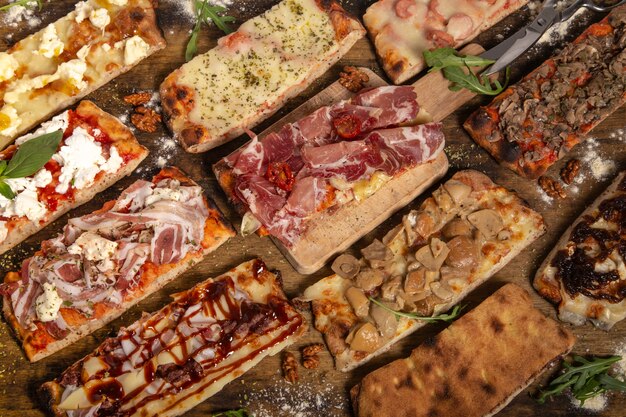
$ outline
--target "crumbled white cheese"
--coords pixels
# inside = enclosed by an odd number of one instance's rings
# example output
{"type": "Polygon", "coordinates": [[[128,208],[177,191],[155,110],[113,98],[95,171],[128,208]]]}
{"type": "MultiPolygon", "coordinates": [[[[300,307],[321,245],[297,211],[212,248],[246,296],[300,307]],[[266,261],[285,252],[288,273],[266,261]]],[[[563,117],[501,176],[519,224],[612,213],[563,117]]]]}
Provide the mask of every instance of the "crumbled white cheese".
{"type": "Polygon", "coordinates": [[[102,170],[108,173],[113,173],[117,172],[120,168],[123,162],[123,160],[115,146],[110,147],[110,155],[108,160],[101,167],[102,170]]]}
{"type": "Polygon", "coordinates": [[[36,299],[35,303],[37,316],[40,321],[45,322],[54,321],[57,317],[58,313],[63,301],[59,296],[54,285],[49,283],[44,283],[43,288],[44,292],[36,299]]]}
{"type": "Polygon", "coordinates": [[[123,6],[127,4],[128,0],[109,0],[109,3],[118,6],[123,6]]]}
{"type": "Polygon", "coordinates": [[[101,145],[83,128],[79,126],[75,128],[71,136],[66,139],[64,144],[53,158],[62,165],[59,183],[55,190],[61,194],[65,194],[71,184],[78,189],[84,188],[92,184],[97,174],[101,169],[101,166],[107,162],[102,153],[101,145]]]}
{"type": "Polygon", "coordinates": [[[11,136],[15,134],[22,121],[18,115],[16,110],[13,106],[6,104],[8,105],[4,105],[0,111],[0,135],[11,136]]]}
{"type": "Polygon", "coordinates": [[[101,47],[105,52],[109,52],[111,50],[111,46],[109,44],[105,43],[101,45],[101,47]]]}
{"type": "Polygon", "coordinates": [[[51,183],[53,178],[51,172],[44,168],[38,171],[33,178],[33,181],[35,185],[35,187],[40,188],[44,188],[51,183]]]}
{"type": "Polygon", "coordinates": [[[6,239],[8,234],[8,230],[6,226],[6,222],[4,221],[0,221],[0,242],[2,242],[6,239]]]}
{"type": "Polygon", "coordinates": [[[58,77],[67,81],[73,84],[77,88],[82,90],[87,87],[87,83],[83,79],[84,74],[87,69],[87,65],[84,60],[78,59],[74,59],[60,64],[57,70],[58,77]]]}
{"type": "Polygon", "coordinates": [[[124,55],[124,65],[131,65],[148,56],[150,47],[140,36],[136,35],[126,40],[125,44],[124,55]]]}
{"type": "Polygon", "coordinates": [[[35,53],[42,55],[48,58],[59,56],[63,51],[65,46],[57,34],[56,28],[53,24],[49,24],[42,32],[42,37],[39,48],[35,53]]]}
{"type": "Polygon", "coordinates": [[[91,45],[85,45],[77,52],[77,56],[79,60],[85,61],[90,51],[91,47],[91,45]]]}
{"type": "Polygon", "coordinates": [[[66,111],[41,124],[41,126],[32,133],[19,137],[21,138],[16,139],[15,144],[19,146],[20,145],[25,142],[36,137],[59,130],[65,131],[69,124],[69,115],[68,111],[66,111]]]}
{"type": "Polygon", "coordinates": [[[43,203],[38,201],[38,195],[36,190],[32,188],[28,188],[19,193],[13,200],[14,215],[21,216],[26,216],[31,222],[37,222],[45,216],[47,209],[43,203]]]}
{"type": "Polygon", "coordinates": [[[93,9],[93,7],[85,1],[84,1],[77,3],[75,7],[75,15],[76,13],[75,20],[78,24],[79,23],[90,17],[90,14],[93,9]]]}
{"type": "Polygon", "coordinates": [[[18,62],[12,55],[5,52],[0,52],[0,82],[5,81],[12,78],[19,66],[18,62]]]}
{"type": "Polygon", "coordinates": [[[73,244],[68,247],[68,253],[82,256],[86,259],[92,261],[100,261],[110,259],[113,255],[118,247],[118,243],[107,239],[93,232],[86,232],[81,235],[78,238],[73,244]]]}
{"type": "Polygon", "coordinates": [[[145,201],[146,205],[150,205],[156,202],[161,200],[165,200],[180,201],[182,197],[182,193],[180,190],[167,187],[158,187],[153,190],[151,195],[147,197],[145,201]]]}
{"type": "Polygon", "coordinates": [[[96,9],[91,11],[89,15],[89,19],[92,24],[96,27],[103,30],[110,23],[111,19],[109,15],[107,10],[103,8],[99,8],[101,9],[96,9]]]}
{"type": "Polygon", "coordinates": [[[4,196],[0,196],[0,215],[4,217],[25,216],[31,221],[36,222],[43,218],[47,211],[45,204],[38,200],[37,188],[45,188],[52,180],[52,175],[48,170],[42,169],[34,177],[26,178],[5,179],[6,183],[16,195],[13,200],[6,199],[4,196]]]}

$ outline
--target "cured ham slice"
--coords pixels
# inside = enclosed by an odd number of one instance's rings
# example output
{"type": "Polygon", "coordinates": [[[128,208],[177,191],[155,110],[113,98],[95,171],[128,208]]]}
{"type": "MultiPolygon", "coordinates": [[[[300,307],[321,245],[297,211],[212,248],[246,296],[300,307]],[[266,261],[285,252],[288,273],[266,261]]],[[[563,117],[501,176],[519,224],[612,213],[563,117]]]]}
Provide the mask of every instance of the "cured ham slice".
{"type": "MultiPolygon", "coordinates": [[[[409,86],[396,87],[385,86],[364,90],[350,100],[323,107],[294,123],[285,125],[277,132],[269,134],[262,141],[255,137],[245,146],[221,161],[231,169],[234,198],[270,233],[289,247],[294,245],[305,230],[309,219],[317,213],[330,207],[348,203],[355,198],[354,189],[357,185],[370,181],[377,172],[389,179],[411,168],[436,158],[444,147],[444,137],[441,123],[403,126],[417,119],[419,108],[414,90],[409,86]]],[[[357,196],[360,200],[368,196],[357,196]]]]}
{"type": "Polygon", "coordinates": [[[117,200],[106,203],[103,208],[91,214],[69,220],[62,233],[56,237],[43,242],[40,250],[24,262],[21,273],[8,273],[0,287],[0,292],[4,297],[4,314],[24,341],[24,347],[31,360],[36,360],[91,332],[106,323],[201,259],[209,251],[217,247],[234,233],[215,208],[203,195],[200,187],[175,168],[166,168],[151,181],[138,180],[125,190],[117,200]]]}

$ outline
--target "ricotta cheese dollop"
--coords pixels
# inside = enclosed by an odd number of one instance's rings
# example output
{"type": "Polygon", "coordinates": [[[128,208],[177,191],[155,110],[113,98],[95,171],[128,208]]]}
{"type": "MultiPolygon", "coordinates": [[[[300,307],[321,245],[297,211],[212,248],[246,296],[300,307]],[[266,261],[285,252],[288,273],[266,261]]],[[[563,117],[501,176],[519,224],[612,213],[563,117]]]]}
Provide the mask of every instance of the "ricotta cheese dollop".
{"type": "Polygon", "coordinates": [[[40,296],[38,296],[35,302],[36,313],[39,320],[43,322],[48,322],[53,321],[57,318],[59,310],[63,302],[63,301],[59,296],[54,285],[49,283],[44,283],[42,287],[44,291],[40,296]]]}
{"type": "Polygon", "coordinates": [[[38,54],[50,58],[59,56],[63,51],[65,46],[57,34],[56,28],[54,24],[49,24],[42,32],[42,37],[39,48],[36,52],[38,54]]]}
{"type": "Polygon", "coordinates": [[[110,259],[113,255],[118,247],[118,243],[107,239],[93,232],[85,232],[77,238],[77,239],[73,244],[68,247],[68,253],[76,255],[81,255],[86,259],[92,261],[100,261],[110,259]]]}
{"type": "Polygon", "coordinates": [[[125,44],[124,53],[124,65],[131,65],[148,56],[150,47],[140,36],[136,35],[126,40],[125,44]]]}
{"type": "Polygon", "coordinates": [[[0,135],[11,136],[15,134],[22,121],[18,114],[16,110],[13,106],[6,104],[8,105],[4,105],[0,111],[0,135]]]}
{"type": "Polygon", "coordinates": [[[5,52],[0,52],[0,82],[5,81],[12,78],[19,66],[18,62],[12,55],[5,52]]]}

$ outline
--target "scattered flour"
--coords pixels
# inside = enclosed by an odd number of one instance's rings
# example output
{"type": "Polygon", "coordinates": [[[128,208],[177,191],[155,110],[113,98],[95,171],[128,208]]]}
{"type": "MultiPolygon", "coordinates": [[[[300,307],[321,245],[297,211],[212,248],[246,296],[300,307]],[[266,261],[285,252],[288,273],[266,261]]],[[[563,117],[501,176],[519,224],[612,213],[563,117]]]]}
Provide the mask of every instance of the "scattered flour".
{"type": "Polygon", "coordinates": [[[274,417],[279,416],[302,417],[316,417],[333,415],[333,410],[340,410],[347,406],[343,393],[335,385],[327,384],[321,388],[317,385],[305,382],[299,382],[291,385],[279,377],[268,387],[256,389],[252,388],[244,398],[242,406],[248,410],[255,417],[274,417]]]}
{"type": "MultiPolygon", "coordinates": [[[[0,12],[0,23],[1,23],[10,27],[15,28],[23,21],[31,28],[35,27],[41,24],[42,20],[38,15],[39,11],[36,0],[28,3],[29,8],[20,5],[11,7],[4,12],[0,12]]],[[[15,2],[15,0],[10,0],[9,3],[15,2]]]]}
{"type": "Polygon", "coordinates": [[[608,403],[606,395],[602,394],[595,397],[591,398],[587,400],[583,404],[578,400],[572,397],[571,400],[572,404],[577,407],[589,411],[594,412],[598,412],[603,411],[606,407],[608,403]]]}
{"type": "Polygon", "coordinates": [[[587,150],[581,160],[587,167],[593,177],[597,180],[602,180],[613,174],[616,170],[616,165],[614,161],[608,159],[603,155],[598,152],[599,142],[594,138],[588,138],[584,143],[587,150]]]}
{"type": "Polygon", "coordinates": [[[615,364],[615,370],[622,378],[626,378],[626,342],[625,342],[620,346],[619,346],[615,352],[615,355],[621,356],[622,358],[620,361],[615,364]]]}
{"type": "MultiPolygon", "coordinates": [[[[179,15],[190,22],[195,21],[196,13],[195,0],[166,0],[162,2],[168,4],[175,8],[179,15]]],[[[233,5],[233,0],[209,0],[209,4],[214,6],[229,7],[233,5]]]]}
{"type": "MultiPolygon", "coordinates": [[[[561,42],[564,37],[570,32],[570,27],[578,20],[580,16],[588,12],[586,8],[579,8],[567,21],[558,23],[548,29],[534,45],[537,46],[546,44],[550,46],[553,46],[561,42]]],[[[557,10],[562,10],[572,2],[565,1],[559,1],[556,6],[557,10]]]]}

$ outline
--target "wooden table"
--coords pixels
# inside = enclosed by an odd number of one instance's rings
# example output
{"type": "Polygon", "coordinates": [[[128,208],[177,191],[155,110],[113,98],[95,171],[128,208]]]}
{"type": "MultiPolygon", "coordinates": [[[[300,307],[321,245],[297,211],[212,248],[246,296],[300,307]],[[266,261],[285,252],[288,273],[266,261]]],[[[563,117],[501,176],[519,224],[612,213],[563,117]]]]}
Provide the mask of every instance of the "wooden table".
{"type": "MultiPolygon", "coordinates": [[[[252,257],[262,257],[270,267],[282,271],[287,294],[291,297],[299,295],[308,285],[331,273],[329,266],[310,276],[300,275],[289,265],[269,239],[235,237],[187,273],[107,326],[53,356],[34,364],[28,362],[4,321],[0,325],[0,417],[23,417],[44,415],[37,407],[35,391],[42,382],[55,378],[69,365],[91,351],[106,337],[137,319],[143,311],[155,311],[168,302],[171,293],[189,288],[205,278],[217,275],[252,257]]],[[[334,370],[331,357],[327,352],[322,353],[320,368],[310,371],[300,367],[300,382],[291,386],[281,379],[279,357],[267,358],[258,366],[225,388],[222,392],[189,412],[187,416],[208,416],[212,411],[246,407],[257,416],[350,416],[347,391],[367,373],[397,358],[404,357],[418,344],[441,330],[443,326],[429,325],[423,330],[397,344],[391,351],[351,373],[344,374],[334,370]]],[[[488,282],[471,294],[466,302],[473,307],[506,282],[516,282],[531,292],[536,306],[549,316],[555,317],[555,309],[532,290],[530,280],[539,264],[566,228],[578,215],[607,186],[614,175],[598,181],[589,174],[589,167],[583,164],[584,180],[575,194],[569,189],[567,199],[548,203],[542,199],[535,182],[523,179],[496,164],[488,154],[474,144],[460,126],[474,108],[489,98],[476,98],[445,120],[446,149],[452,165],[446,179],[459,169],[474,168],[490,175],[496,182],[515,190],[546,218],[547,233],[488,282]]],[[[41,241],[57,234],[69,218],[91,212],[138,178],[148,178],[157,171],[159,159],[181,167],[200,183],[232,222],[238,226],[239,218],[229,206],[210,169],[210,165],[248,140],[241,137],[222,147],[201,155],[186,154],[178,145],[174,150],[163,149],[169,134],[163,129],[154,134],[137,133],[138,139],[152,151],[137,172],[96,197],[93,201],[73,211],[0,258],[2,273],[18,268],[22,260],[34,252],[41,241]]],[[[181,15],[177,0],[161,0],[159,19],[169,46],[87,98],[115,115],[127,114],[131,108],[122,101],[123,96],[136,90],[156,90],[165,76],[183,63],[185,46],[192,23],[181,15]]],[[[276,115],[255,129],[259,132],[335,80],[344,65],[366,66],[382,75],[369,40],[363,39],[335,66],[301,95],[291,101],[276,115]]],[[[626,108],[621,108],[591,133],[599,141],[598,153],[615,161],[616,171],[626,169],[626,143],[617,130],[625,127],[626,108]]],[[[611,354],[626,341],[626,321],[617,325],[608,334],[589,325],[572,329],[578,337],[575,353],[606,355],[611,354]]],[[[539,405],[524,391],[498,416],[582,416],[590,413],[573,406],[568,398],[563,396],[545,405],[539,405]]],[[[18,40],[72,10],[75,0],[57,0],[45,4],[40,27],[0,27],[0,51],[10,46],[10,39],[18,40]]],[[[496,43],[496,34],[510,34],[527,20],[529,12],[522,10],[476,40],[487,48],[496,43]]],[[[230,11],[240,23],[270,7],[276,0],[236,0],[230,11]]],[[[553,47],[536,48],[516,64],[513,73],[514,81],[549,55],[553,47]]],[[[354,245],[353,252],[366,245],[375,237],[382,237],[406,212],[420,204],[418,199],[354,245]]],[[[626,394],[609,396],[609,406],[599,414],[605,416],[625,416],[626,394]]],[[[202,52],[213,46],[220,34],[215,28],[203,28],[198,49],[202,52]]],[[[360,16],[372,1],[345,0],[343,6],[360,16]]],[[[312,330],[290,351],[298,351],[300,346],[322,341],[320,334],[312,330]]],[[[569,39],[581,32],[584,24],[601,16],[585,14],[581,24],[570,28],[569,39]]],[[[587,151],[585,144],[574,149],[570,156],[582,158],[587,151]]],[[[547,173],[555,176],[569,158],[565,158],[547,173]]]]}

